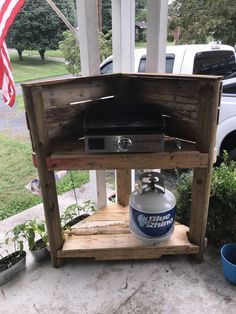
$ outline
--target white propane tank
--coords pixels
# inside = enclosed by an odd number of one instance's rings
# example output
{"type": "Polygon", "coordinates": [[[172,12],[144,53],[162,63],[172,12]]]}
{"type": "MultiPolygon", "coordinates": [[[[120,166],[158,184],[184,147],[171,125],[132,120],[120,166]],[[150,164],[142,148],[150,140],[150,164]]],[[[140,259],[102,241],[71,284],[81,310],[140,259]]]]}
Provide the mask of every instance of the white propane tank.
{"type": "Polygon", "coordinates": [[[169,239],[174,230],[176,210],[176,200],[174,195],[169,190],[165,189],[163,176],[159,173],[155,172],[146,172],[139,176],[138,184],[135,189],[131,194],[129,202],[129,224],[131,232],[144,243],[149,245],[153,245],[169,239]]]}

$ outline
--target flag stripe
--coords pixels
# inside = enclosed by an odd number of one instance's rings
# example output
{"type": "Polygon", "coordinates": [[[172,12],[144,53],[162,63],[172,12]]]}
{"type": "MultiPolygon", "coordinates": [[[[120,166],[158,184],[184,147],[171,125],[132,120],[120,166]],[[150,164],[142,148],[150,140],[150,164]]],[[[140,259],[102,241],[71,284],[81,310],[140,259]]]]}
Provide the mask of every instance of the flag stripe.
{"type": "Polygon", "coordinates": [[[11,70],[10,61],[6,45],[4,41],[1,51],[1,54],[3,70],[2,89],[4,100],[6,103],[7,104],[11,106],[14,104],[15,100],[15,91],[13,78],[11,70]]]}
{"type": "Polygon", "coordinates": [[[6,44],[5,43],[5,38],[7,33],[17,14],[23,5],[25,0],[1,0],[0,7],[0,87],[2,90],[4,100],[7,105],[14,106],[16,94],[15,90],[13,78],[10,64],[10,60],[6,44]]]}
{"type": "Polygon", "coordinates": [[[9,28],[13,22],[17,14],[24,3],[24,0],[5,0],[0,12],[0,46],[1,46],[5,38],[9,28]]]}

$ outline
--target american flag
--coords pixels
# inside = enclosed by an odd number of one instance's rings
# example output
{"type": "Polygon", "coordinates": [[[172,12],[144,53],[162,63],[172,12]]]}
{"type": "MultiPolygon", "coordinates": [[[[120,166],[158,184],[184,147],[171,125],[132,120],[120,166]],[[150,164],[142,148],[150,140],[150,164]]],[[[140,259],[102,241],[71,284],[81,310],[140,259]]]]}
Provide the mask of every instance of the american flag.
{"type": "Polygon", "coordinates": [[[12,74],[9,57],[6,44],[5,42],[5,38],[9,28],[13,22],[17,14],[23,5],[25,0],[0,0],[0,89],[2,89],[3,96],[5,103],[12,107],[15,101],[16,94],[12,74]]]}

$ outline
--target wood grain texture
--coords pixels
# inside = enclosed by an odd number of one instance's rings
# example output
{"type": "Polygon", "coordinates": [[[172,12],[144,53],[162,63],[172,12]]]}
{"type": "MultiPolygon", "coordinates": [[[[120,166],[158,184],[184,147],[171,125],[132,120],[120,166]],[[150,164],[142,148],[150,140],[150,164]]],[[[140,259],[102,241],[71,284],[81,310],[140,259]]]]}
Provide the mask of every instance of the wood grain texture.
{"type": "Polygon", "coordinates": [[[48,170],[62,170],[66,169],[70,170],[77,169],[98,169],[102,170],[111,169],[154,169],[155,167],[168,169],[181,168],[196,168],[194,167],[205,168],[208,164],[208,154],[202,154],[196,151],[181,152],[169,153],[164,152],[162,153],[134,154],[112,154],[114,155],[106,154],[107,155],[101,154],[92,155],[94,154],[60,155],[52,155],[47,158],[47,166],[48,170]]]}
{"type": "Polygon", "coordinates": [[[195,254],[199,252],[199,247],[190,243],[187,237],[188,227],[176,223],[174,233],[169,240],[154,246],[149,246],[145,245],[133,235],[131,233],[128,224],[128,207],[123,207],[118,204],[109,204],[109,205],[99,210],[89,217],[82,221],[81,221],[65,234],[66,239],[62,250],[57,252],[59,257],[92,257],[98,260],[135,259],[142,259],[157,258],[164,254],[195,254]]]}
{"type": "Polygon", "coordinates": [[[50,249],[51,260],[54,267],[59,267],[62,261],[57,258],[57,250],[61,247],[63,242],[59,211],[56,188],[54,173],[53,171],[47,171],[46,158],[50,151],[50,142],[48,137],[45,118],[44,114],[42,97],[40,88],[30,89],[23,88],[24,98],[28,115],[31,135],[36,158],[39,177],[43,200],[45,217],[50,249]]]}
{"type": "Polygon", "coordinates": [[[203,258],[203,254],[205,246],[205,236],[207,223],[208,209],[210,193],[211,178],[214,156],[214,151],[216,132],[218,113],[219,97],[220,93],[219,93],[221,84],[219,80],[215,84],[211,83],[211,84],[204,82],[201,83],[201,87],[199,103],[199,107],[198,122],[196,138],[196,145],[200,152],[207,153],[209,154],[209,161],[206,169],[194,169],[192,192],[192,202],[190,216],[190,228],[189,237],[192,241],[200,246],[200,252],[197,258],[201,261],[203,258]]]}
{"type": "Polygon", "coordinates": [[[199,246],[189,243],[186,233],[189,229],[185,226],[176,224],[174,233],[169,240],[154,246],[146,246],[131,233],[121,234],[111,234],[83,235],[70,234],[66,239],[62,250],[57,252],[59,257],[92,257],[98,260],[123,259],[144,259],[157,258],[165,254],[195,254],[199,252],[199,246]]]}
{"type": "Polygon", "coordinates": [[[117,170],[116,173],[116,182],[117,200],[118,204],[122,205],[123,206],[127,206],[129,203],[129,199],[131,192],[131,170],[127,169],[123,169],[121,170],[117,170]]]}

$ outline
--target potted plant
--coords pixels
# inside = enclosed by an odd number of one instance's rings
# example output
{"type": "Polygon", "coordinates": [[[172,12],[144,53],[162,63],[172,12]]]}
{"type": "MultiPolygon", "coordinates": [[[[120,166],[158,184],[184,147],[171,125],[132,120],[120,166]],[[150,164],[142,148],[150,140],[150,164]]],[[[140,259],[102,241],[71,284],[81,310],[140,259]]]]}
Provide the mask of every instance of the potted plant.
{"type": "Polygon", "coordinates": [[[5,242],[1,243],[1,247],[4,245],[8,245],[11,243],[13,244],[14,250],[12,253],[9,253],[8,250],[5,250],[6,254],[0,254],[0,285],[2,285],[9,281],[26,268],[26,253],[24,250],[24,238],[22,234],[22,226],[21,224],[16,226],[11,230],[7,232],[5,242]]]}
{"type": "Polygon", "coordinates": [[[89,200],[85,201],[81,204],[73,204],[68,206],[65,210],[61,216],[61,221],[62,229],[64,230],[69,229],[74,225],[80,221],[90,216],[90,213],[95,211],[95,207],[94,202],[90,201],[92,200],[89,200]]]}
{"type": "Polygon", "coordinates": [[[28,244],[29,249],[32,254],[35,261],[38,262],[45,259],[45,258],[49,257],[49,253],[47,249],[47,245],[48,241],[47,233],[44,221],[37,218],[34,218],[34,219],[26,221],[22,226],[22,230],[23,236],[26,240],[28,244]]]}

